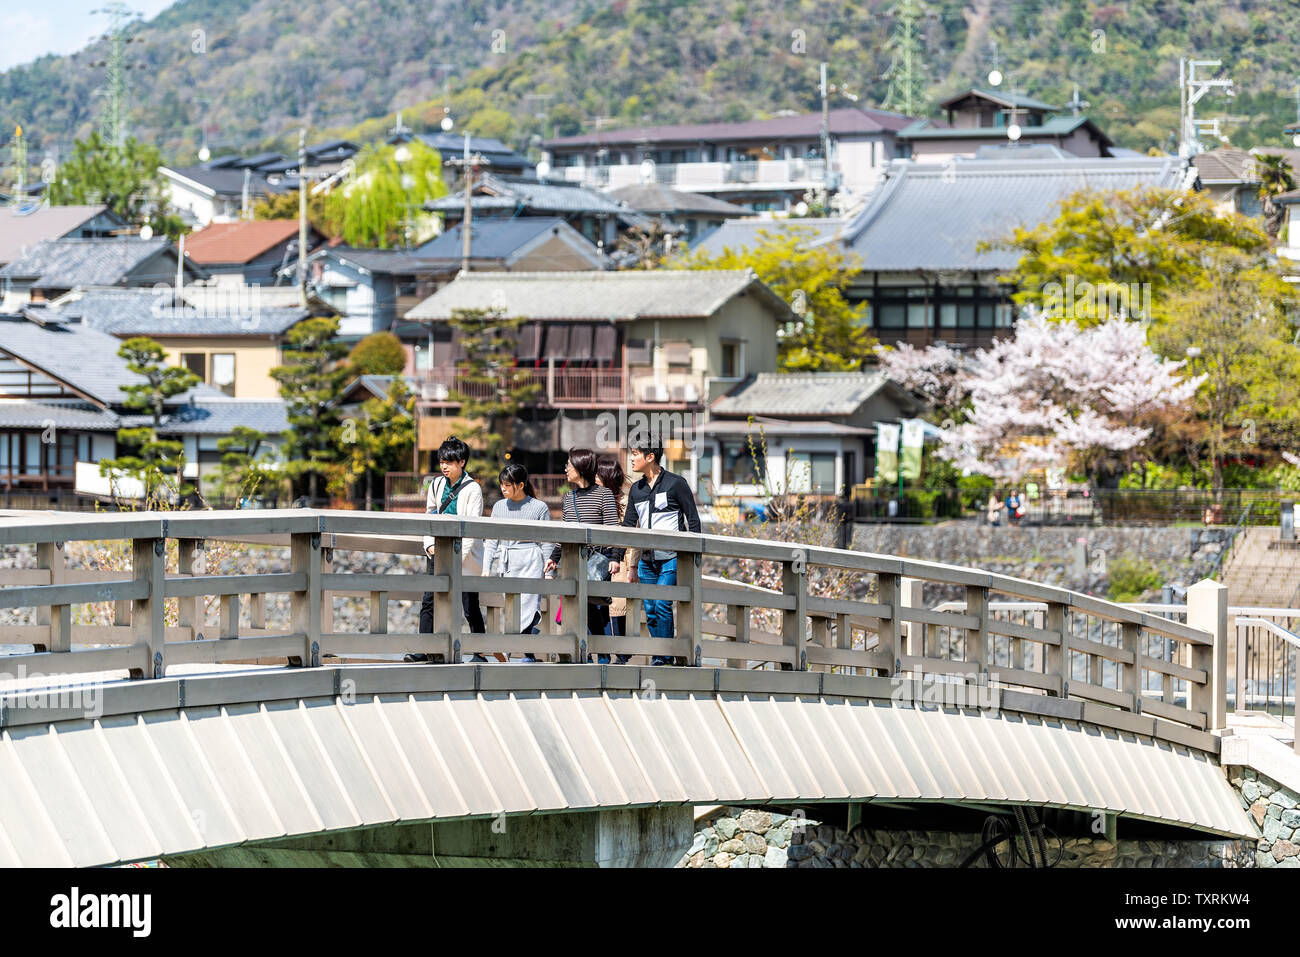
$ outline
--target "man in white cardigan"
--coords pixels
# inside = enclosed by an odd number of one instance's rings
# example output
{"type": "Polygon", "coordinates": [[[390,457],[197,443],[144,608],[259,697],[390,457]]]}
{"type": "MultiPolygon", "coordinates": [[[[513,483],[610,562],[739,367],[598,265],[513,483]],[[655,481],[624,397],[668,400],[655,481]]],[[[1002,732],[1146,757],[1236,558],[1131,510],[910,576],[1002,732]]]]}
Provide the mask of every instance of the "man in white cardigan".
{"type": "MultiPolygon", "coordinates": [[[[465,470],[469,452],[468,446],[460,439],[452,436],[442,443],[438,451],[439,467],[442,474],[430,484],[426,501],[426,513],[478,518],[483,516],[483,499],[481,487],[465,470]]],[[[463,574],[479,575],[482,564],[482,541],[467,537],[462,540],[461,559],[463,574]]],[[[477,592],[462,592],[462,607],[472,633],[484,633],[486,629],[477,592]]],[[[433,633],[434,592],[425,592],[421,608],[419,629],[421,633],[433,633]]],[[[435,538],[427,535],[424,539],[428,574],[435,574],[434,552],[435,538]]],[[[407,660],[428,661],[429,655],[407,655],[407,660]]],[[[481,655],[474,654],[473,661],[485,661],[481,655]]]]}

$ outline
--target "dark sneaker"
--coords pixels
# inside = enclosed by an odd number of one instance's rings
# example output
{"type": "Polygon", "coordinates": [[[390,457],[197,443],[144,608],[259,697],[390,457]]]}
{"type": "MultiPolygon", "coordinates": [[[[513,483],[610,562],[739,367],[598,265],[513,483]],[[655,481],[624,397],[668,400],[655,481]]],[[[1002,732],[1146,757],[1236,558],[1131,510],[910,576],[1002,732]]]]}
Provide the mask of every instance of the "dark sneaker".
{"type": "Polygon", "coordinates": [[[538,659],[534,655],[530,654],[526,654],[522,659],[522,663],[540,663],[538,659]]]}
{"type": "Polygon", "coordinates": [[[429,655],[422,653],[411,653],[404,656],[403,661],[407,663],[424,663],[429,661],[429,655]]]}
{"type": "Polygon", "coordinates": [[[667,656],[653,656],[651,660],[651,666],[663,666],[671,664],[671,658],[667,656]]]}
{"type": "Polygon", "coordinates": [[[486,663],[487,659],[482,655],[476,652],[471,658],[471,662],[478,663],[486,663]]]}

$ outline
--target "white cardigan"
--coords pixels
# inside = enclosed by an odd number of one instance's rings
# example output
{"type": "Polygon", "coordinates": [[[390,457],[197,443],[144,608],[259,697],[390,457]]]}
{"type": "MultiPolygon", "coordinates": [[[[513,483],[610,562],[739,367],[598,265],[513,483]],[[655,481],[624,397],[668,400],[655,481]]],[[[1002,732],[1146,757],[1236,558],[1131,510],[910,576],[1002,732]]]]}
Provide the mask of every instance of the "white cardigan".
{"type": "MultiPolygon", "coordinates": [[[[462,485],[456,496],[456,517],[481,518],[483,514],[483,498],[481,486],[472,477],[462,485]]],[[[426,501],[426,514],[437,514],[447,479],[439,474],[429,486],[426,501]]],[[[473,566],[482,567],[482,541],[467,537],[462,540],[462,564],[469,562],[473,566]]],[[[432,536],[425,536],[423,541],[426,553],[435,543],[436,539],[432,536]]],[[[466,573],[477,574],[476,570],[466,569],[466,573]]]]}

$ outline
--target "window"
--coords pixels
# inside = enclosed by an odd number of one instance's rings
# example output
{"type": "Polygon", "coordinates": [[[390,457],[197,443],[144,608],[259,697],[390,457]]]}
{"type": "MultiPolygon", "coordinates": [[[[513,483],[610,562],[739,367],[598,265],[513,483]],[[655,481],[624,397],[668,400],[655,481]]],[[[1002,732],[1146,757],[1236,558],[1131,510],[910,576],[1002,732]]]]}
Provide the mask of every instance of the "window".
{"type": "Polygon", "coordinates": [[[835,473],[836,455],[832,452],[791,452],[787,460],[789,491],[796,493],[835,494],[835,473]]]}
{"type": "Polygon", "coordinates": [[[212,358],[212,375],[210,384],[227,395],[234,396],[235,392],[235,354],[229,354],[213,353],[212,358]]]}
{"type": "Polygon", "coordinates": [[[737,379],[744,377],[743,364],[743,348],[741,343],[735,342],[723,342],[721,358],[721,377],[728,379],[737,379]]]}
{"type": "Polygon", "coordinates": [[[907,327],[913,329],[922,329],[929,327],[929,315],[930,307],[926,303],[909,302],[907,309],[907,327]]]}
{"type": "Polygon", "coordinates": [[[906,314],[905,306],[901,303],[885,303],[880,306],[879,313],[879,328],[898,329],[904,327],[906,314]]]}
{"type": "Polygon", "coordinates": [[[698,460],[697,485],[697,501],[704,506],[712,503],[712,488],[714,480],[713,469],[714,458],[712,447],[706,447],[700,451],[698,460]]]}
{"type": "Polygon", "coordinates": [[[181,364],[191,372],[205,382],[207,381],[206,366],[206,353],[181,353],[181,364]]]}
{"type": "Polygon", "coordinates": [[[764,452],[760,443],[756,440],[752,455],[748,441],[723,443],[718,482],[723,485],[752,484],[759,484],[762,475],[766,469],[764,452]]]}

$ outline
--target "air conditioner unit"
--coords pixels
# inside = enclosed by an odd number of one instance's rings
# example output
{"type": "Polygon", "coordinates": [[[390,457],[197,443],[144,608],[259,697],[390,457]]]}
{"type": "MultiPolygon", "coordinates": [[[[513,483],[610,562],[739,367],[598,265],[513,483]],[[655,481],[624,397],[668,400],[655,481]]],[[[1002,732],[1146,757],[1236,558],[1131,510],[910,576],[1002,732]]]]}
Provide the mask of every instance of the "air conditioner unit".
{"type": "Polygon", "coordinates": [[[427,401],[446,401],[448,397],[449,393],[448,387],[442,383],[424,383],[422,386],[422,398],[427,401]]]}
{"type": "Polygon", "coordinates": [[[699,391],[697,386],[692,383],[687,383],[684,389],[684,397],[686,402],[693,403],[699,401],[699,391]]]}

